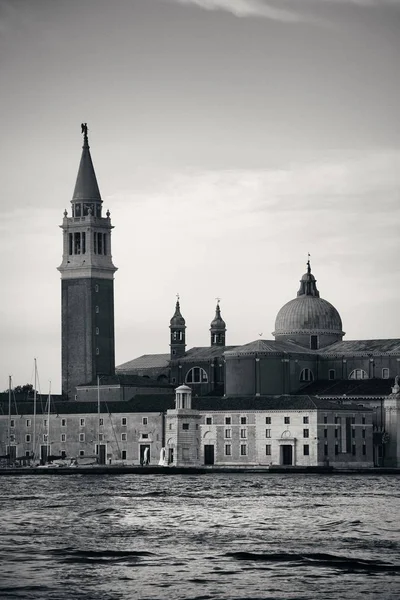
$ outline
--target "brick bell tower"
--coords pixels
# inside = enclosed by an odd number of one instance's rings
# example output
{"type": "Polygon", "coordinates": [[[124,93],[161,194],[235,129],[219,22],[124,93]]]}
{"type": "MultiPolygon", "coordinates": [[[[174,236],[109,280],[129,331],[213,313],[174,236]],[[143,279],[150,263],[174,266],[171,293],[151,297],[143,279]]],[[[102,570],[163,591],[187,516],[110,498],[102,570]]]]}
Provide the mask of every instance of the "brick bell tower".
{"type": "Polygon", "coordinates": [[[72,400],[76,394],[76,385],[88,383],[96,379],[97,375],[111,375],[115,373],[114,304],[113,279],[117,268],[113,265],[111,253],[111,232],[112,228],[109,211],[102,217],[102,201],[91,157],[88,140],[88,129],[86,123],[81,125],[83,137],[82,153],[72,202],[72,213],[70,217],[65,209],[62,226],[63,234],[63,257],[60,267],[62,290],[62,392],[72,400]]]}

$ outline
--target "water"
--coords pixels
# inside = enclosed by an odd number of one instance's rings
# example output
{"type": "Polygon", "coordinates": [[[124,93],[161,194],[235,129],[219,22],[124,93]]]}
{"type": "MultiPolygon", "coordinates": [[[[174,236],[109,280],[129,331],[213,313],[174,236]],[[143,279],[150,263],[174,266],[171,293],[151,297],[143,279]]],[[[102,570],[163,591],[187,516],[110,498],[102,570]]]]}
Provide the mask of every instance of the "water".
{"type": "Polygon", "coordinates": [[[261,474],[234,474],[183,476],[139,475],[104,476],[72,474],[68,476],[0,477],[0,599],[5,600],[16,598],[45,600],[190,599],[348,599],[367,598],[400,599],[400,476],[344,476],[261,474]]]}

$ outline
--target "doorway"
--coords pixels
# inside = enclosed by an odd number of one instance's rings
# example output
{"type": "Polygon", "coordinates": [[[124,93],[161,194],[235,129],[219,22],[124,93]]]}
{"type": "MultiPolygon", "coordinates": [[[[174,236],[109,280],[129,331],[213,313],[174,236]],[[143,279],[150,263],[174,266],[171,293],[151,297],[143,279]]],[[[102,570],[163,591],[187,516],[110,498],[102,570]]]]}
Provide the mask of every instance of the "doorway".
{"type": "Polygon", "coordinates": [[[286,444],[281,446],[281,451],[282,465],[284,465],[289,466],[293,464],[293,449],[292,445],[286,444]]]}
{"type": "Polygon", "coordinates": [[[40,448],[40,463],[43,465],[47,463],[49,454],[49,447],[46,445],[41,445],[40,448]]]}
{"type": "Polygon", "coordinates": [[[168,447],[168,464],[172,464],[174,461],[174,448],[170,447],[169,449],[168,447]]]}
{"type": "Polygon", "coordinates": [[[14,464],[16,461],[16,453],[17,447],[15,446],[8,446],[7,449],[7,453],[9,457],[9,464],[14,464]]]}
{"type": "Polygon", "coordinates": [[[150,462],[150,445],[148,444],[140,444],[140,465],[149,464],[150,462]]]}
{"type": "Polygon", "coordinates": [[[204,445],[204,464],[207,465],[214,465],[214,445],[204,445]]]}
{"type": "Polygon", "coordinates": [[[98,461],[98,464],[105,465],[106,463],[106,444],[102,444],[98,445],[96,443],[96,453],[98,461]]]}

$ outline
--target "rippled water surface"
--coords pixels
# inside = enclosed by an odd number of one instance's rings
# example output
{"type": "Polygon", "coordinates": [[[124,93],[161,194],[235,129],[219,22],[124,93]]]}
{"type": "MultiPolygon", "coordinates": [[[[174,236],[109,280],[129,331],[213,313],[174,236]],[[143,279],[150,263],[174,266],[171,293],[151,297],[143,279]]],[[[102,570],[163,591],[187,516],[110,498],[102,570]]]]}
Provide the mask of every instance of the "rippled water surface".
{"type": "Polygon", "coordinates": [[[65,476],[0,476],[0,598],[71,600],[221,598],[349,599],[366,598],[400,599],[400,476],[345,476],[260,474],[174,475],[71,475],[65,476]]]}

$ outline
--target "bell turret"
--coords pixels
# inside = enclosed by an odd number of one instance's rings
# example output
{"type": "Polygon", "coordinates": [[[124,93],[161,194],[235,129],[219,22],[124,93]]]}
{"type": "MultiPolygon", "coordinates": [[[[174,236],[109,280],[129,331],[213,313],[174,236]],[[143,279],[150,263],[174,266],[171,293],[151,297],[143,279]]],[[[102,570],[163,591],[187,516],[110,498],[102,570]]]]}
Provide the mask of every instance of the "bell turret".
{"type": "Polygon", "coordinates": [[[186,343],[185,342],[185,328],[186,330],[185,320],[182,315],[180,311],[179,295],[178,295],[174,314],[170,321],[170,352],[171,360],[181,357],[185,354],[186,343]]]}
{"type": "Polygon", "coordinates": [[[211,346],[226,346],[226,322],[222,319],[221,314],[220,306],[218,300],[216,307],[216,311],[215,316],[211,323],[210,327],[211,339],[211,346]]]}

